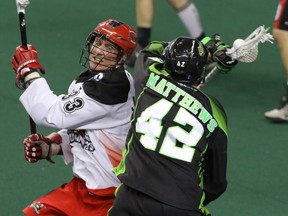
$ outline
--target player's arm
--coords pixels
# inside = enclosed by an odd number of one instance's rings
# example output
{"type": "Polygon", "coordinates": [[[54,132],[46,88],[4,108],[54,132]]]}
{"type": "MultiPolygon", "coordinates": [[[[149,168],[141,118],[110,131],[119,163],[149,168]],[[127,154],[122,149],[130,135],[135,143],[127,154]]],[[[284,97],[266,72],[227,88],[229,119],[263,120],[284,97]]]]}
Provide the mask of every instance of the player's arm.
{"type": "Polygon", "coordinates": [[[46,159],[51,162],[54,163],[54,161],[50,158],[55,155],[61,154],[61,145],[62,139],[60,135],[56,133],[52,133],[47,136],[43,136],[45,135],[38,133],[34,133],[36,134],[32,134],[24,139],[23,143],[24,145],[24,150],[25,158],[28,162],[33,163],[37,162],[42,159],[46,159]]]}
{"type": "Polygon", "coordinates": [[[164,56],[164,51],[168,44],[169,44],[168,42],[158,41],[153,41],[146,47],[145,52],[151,57],[157,57],[161,59],[164,59],[163,54],[164,56]]]}
{"type": "Polygon", "coordinates": [[[224,193],[227,187],[226,173],[227,165],[227,137],[221,132],[216,135],[214,142],[209,144],[209,147],[207,151],[205,156],[206,160],[204,178],[204,186],[205,198],[204,205],[206,205],[212,201],[216,199],[224,193]]]}
{"type": "Polygon", "coordinates": [[[60,95],[58,96],[53,93],[45,79],[41,78],[31,84],[20,97],[20,101],[26,110],[33,119],[37,125],[49,128],[62,128],[71,129],[75,128],[82,129],[87,129],[92,127],[95,129],[99,129],[105,127],[112,127],[118,123],[115,120],[115,115],[110,115],[120,106],[119,104],[111,105],[104,104],[92,99],[85,93],[83,89],[76,90],[67,95],[60,95]]]}
{"type": "MultiPolygon", "coordinates": [[[[136,83],[141,80],[143,80],[144,75],[145,76],[149,76],[149,67],[154,63],[162,63],[164,59],[164,53],[165,47],[169,44],[166,42],[156,41],[152,41],[149,45],[142,50],[137,58],[135,63],[135,67],[134,67],[136,72],[135,75],[135,81],[136,83]]],[[[137,84],[136,87],[137,89],[137,84]]]]}
{"type": "Polygon", "coordinates": [[[211,60],[217,63],[216,66],[219,72],[226,73],[232,70],[234,67],[239,62],[236,60],[232,60],[232,58],[226,54],[227,49],[232,48],[228,45],[227,45],[223,42],[218,34],[216,34],[210,37],[206,37],[201,40],[202,43],[206,48],[209,52],[211,57],[211,60]]]}
{"type": "Polygon", "coordinates": [[[28,49],[18,46],[15,51],[12,60],[13,69],[16,74],[16,80],[15,82],[18,88],[25,89],[24,93],[21,95],[20,100],[28,113],[30,115],[37,125],[50,128],[72,128],[81,127],[82,123],[89,124],[89,122],[96,121],[99,123],[99,128],[106,122],[102,119],[111,110],[110,107],[92,100],[86,100],[87,96],[83,90],[79,90],[77,94],[64,96],[64,95],[57,96],[51,90],[46,80],[40,77],[39,71],[44,73],[45,71],[38,61],[37,49],[33,45],[28,45],[28,49]]]}
{"type": "Polygon", "coordinates": [[[205,161],[204,186],[205,198],[204,205],[206,205],[212,201],[216,199],[224,193],[227,187],[226,173],[227,171],[227,148],[228,138],[227,121],[227,117],[224,109],[220,103],[213,97],[208,95],[212,108],[212,112],[214,117],[218,123],[217,129],[207,138],[208,143],[208,148],[205,154],[205,161]]]}

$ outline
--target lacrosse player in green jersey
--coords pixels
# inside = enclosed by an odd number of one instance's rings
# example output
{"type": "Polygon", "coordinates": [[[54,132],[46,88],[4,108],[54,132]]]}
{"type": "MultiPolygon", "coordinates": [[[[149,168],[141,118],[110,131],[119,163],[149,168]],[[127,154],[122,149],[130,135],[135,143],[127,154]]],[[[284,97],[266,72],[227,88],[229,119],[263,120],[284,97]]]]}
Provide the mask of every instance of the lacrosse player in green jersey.
{"type": "Polygon", "coordinates": [[[223,194],[227,186],[226,174],[227,162],[227,120],[225,112],[218,100],[196,88],[199,84],[205,81],[205,69],[209,58],[214,60],[219,71],[228,72],[238,63],[225,54],[228,46],[207,36],[201,41],[186,37],[179,37],[168,43],[155,41],[139,53],[135,66],[136,73],[135,80],[136,102],[130,129],[123,152],[123,158],[118,167],[114,171],[122,183],[117,190],[115,202],[109,212],[108,216],[194,216],[211,215],[205,206],[223,194]]]}

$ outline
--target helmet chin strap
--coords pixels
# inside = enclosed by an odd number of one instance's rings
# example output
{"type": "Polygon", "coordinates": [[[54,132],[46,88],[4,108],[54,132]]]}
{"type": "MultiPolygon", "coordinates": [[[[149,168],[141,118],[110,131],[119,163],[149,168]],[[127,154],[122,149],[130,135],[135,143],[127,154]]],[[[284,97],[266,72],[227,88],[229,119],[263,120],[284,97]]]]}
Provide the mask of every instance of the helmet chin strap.
{"type": "Polygon", "coordinates": [[[122,65],[124,64],[128,57],[127,54],[122,54],[121,58],[120,59],[117,64],[122,65]]]}

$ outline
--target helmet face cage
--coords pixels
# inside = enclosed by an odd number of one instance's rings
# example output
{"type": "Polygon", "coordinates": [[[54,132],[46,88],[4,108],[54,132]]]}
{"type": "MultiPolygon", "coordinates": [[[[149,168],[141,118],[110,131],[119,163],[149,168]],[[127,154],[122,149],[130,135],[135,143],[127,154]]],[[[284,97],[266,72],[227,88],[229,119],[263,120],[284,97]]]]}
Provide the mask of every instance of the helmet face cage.
{"type": "Polygon", "coordinates": [[[191,38],[185,37],[179,37],[172,41],[165,49],[165,59],[164,68],[169,72],[173,79],[177,80],[177,81],[185,83],[198,84],[203,81],[204,81],[206,65],[207,63],[208,53],[207,51],[200,41],[191,38]]]}
{"type": "MultiPolygon", "coordinates": [[[[89,65],[91,58],[89,57],[93,48],[94,41],[98,38],[104,39],[108,41],[114,45],[118,50],[118,55],[115,59],[115,65],[102,65],[100,61],[97,66],[100,65],[105,66],[109,69],[113,69],[118,65],[124,64],[122,58],[125,54],[127,56],[131,55],[136,47],[137,41],[136,32],[133,28],[126,24],[120,21],[112,19],[110,19],[101,23],[100,23],[88,37],[84,47],[81,54],[80,64],[91,69],[89,65]]],[[[113,59],[105,58],[105,55],[103,59],[110,60],[113,59]]],[[[96,68],[95,66],[93,70],[95,70],[96,68]]],[[[99,60],[97,58],[97,63],[99,60]]]]}
{"type": "Polygon", "coordinates": [[[104,66],[100,68],[106,68],[101,70],[111,70],[115,68],[116,66],[120,64],[120,61],[123,55],[121,48],[116,45],[108,40],[118,51],[118,53],[117,54],[113,54],[107,50],[104,50],[97,45],[97,40],[98,40],[102,39],[107,40],[103,35],[99,35],[94,32],[92,32],[88,37],[84,46],[82,50],[80,61],[80,64],[88,69],[93,71],[97,71],[98,66],[104,66]],[[98,56],[97,58],[93,58],[92,50],[94,49],[98,49],[102,51],[104,52],[102,53],[107,53],[106,55],[98,56]],[[109,64],[102,63],[106,61],[103,60],[108,60],[109,64]],[[93,68],[91,68],[91,62],[94,64],[93,68]],[[110,57],[106,56],[109,55],[110,57]],[[108,54],[110,53],[111,55],[108,54]]]}

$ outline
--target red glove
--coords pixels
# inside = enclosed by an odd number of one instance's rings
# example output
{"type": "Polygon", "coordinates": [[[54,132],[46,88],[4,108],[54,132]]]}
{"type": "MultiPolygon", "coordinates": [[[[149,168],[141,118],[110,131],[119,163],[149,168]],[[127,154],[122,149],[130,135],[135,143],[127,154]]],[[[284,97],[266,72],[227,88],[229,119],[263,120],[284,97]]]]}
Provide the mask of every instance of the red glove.
{"type": "Polygon", "coordinates": [[[61,148],[60,145],[62,141],[62,139],[60,135],[56,133],[51,134],[46,137],[43,135],[39,133],[34,133],[36,134],[32,134],[26,138],[25,138],[23,142],[24,146],[25,159],[30,163],[34,163],[41,159],[46,159],[51,162],[53,163],[55,162],[51,160],[51,156],[56,155],[60,152],[61,148]]]}
{"type": "Polygon", "coordinates": [[[16,47],[16,49],[12,58],[12,63],[13,69],[16,74],[16,86],[21,89],[25,89],[28,82],[32,80],[40,77],[38,73],[36,75],[35,71],[40,70],[43,75],[45,73],[45,69],[42,67],[38,61],[38,55],[36,49],[33,45],[28,45],[28,49],[26,49],[21,46],[16,47]],[[30,77],[25,79],[25,77],[33,72],[35,74],[31,75],[30,76],[30,77]]]}

